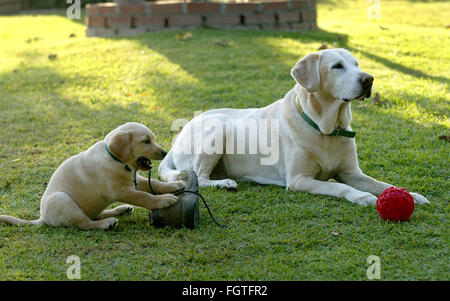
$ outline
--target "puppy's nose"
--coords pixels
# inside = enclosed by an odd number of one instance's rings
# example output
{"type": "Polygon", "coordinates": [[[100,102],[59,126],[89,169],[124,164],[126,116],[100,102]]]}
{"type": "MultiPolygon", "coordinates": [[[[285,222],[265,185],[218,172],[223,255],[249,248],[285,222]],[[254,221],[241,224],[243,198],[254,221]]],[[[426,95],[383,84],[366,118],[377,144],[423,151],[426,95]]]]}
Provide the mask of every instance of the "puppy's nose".
{"type": "Polygon", "coordinates": [[[167,155],[167,152],[165,150],[161,150],[161,154],[163,158],[167,155]]]}
{"type": "Polygon", "coordinates": [[[368,74],[364,73],[361,78],[361,82],[364,87],[370,87],[373,83],[374,77],[368,74]]]}

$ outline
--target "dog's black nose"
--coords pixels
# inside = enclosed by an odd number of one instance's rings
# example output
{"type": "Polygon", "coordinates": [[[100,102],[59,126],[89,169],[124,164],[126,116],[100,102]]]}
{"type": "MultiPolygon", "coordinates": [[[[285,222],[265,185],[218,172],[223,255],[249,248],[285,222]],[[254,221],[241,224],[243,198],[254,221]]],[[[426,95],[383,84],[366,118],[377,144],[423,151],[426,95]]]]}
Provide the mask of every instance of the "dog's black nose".
{"type": "Polygon", "coordinates": [[[161,150],[161,154],[163,158],[167,155],[167,152],[165,150],[161,150]]]}
{"type": "Polygon", "coordinates": [[[374,77],[368,74],[364,73],[361,78],[361,82],[363,86],[364,87],[366,88],[372,86],[374,78],[374,77]]]}

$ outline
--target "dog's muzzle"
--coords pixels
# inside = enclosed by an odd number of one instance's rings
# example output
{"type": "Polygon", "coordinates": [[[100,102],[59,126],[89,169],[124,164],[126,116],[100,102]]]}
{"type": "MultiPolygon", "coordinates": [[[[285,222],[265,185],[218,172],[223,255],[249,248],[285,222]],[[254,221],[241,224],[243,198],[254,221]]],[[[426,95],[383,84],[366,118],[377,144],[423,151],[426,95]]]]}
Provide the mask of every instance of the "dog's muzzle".
{"type": "Polygon", "coordinates": [[[374,79],[374,77],[364,72],[361,78],[361,83],[363,90],[362,101],[364,98],[369,98],[371,95],[372,88],[374,79]]]}
{"type": "Polygon", "coordinates": [[[362,77],[361,75],[360,83],[362,87],[362,93],[357,97],[353,99],[343,99],[343,101],[348,102],[354,100],[359,100],[363,101],[365,97],[366,98],[370,98],[373,84],[374,78],[374,77],[366,73],[363,73],[362,77]]]}

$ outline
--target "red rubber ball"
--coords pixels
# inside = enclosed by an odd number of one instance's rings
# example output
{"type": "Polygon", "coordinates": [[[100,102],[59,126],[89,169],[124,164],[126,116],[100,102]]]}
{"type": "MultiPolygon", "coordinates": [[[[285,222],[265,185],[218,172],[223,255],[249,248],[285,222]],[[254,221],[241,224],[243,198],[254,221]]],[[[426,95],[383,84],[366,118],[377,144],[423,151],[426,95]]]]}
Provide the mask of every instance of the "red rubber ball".
{"type": "Polygon", "coordinates": [[[412,196],[406,189],[399,187],[389,187],[382,192],[378,197],[376,206],[378,212],[380,216],[383,220],[398,221],[408,221],[414,210],[414,200],[412,196]]]}

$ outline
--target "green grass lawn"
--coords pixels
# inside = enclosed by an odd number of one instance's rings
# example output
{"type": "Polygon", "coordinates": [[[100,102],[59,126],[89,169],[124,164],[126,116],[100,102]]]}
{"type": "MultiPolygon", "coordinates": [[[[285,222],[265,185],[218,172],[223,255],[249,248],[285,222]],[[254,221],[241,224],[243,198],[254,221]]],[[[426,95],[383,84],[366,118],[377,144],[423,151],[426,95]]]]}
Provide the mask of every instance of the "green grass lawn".
{"type": "Polygon", "coordinates": [[[374,92],[380,92],[382,104],[376,104],[371,100],[353,104],[353,125],[355,129],[361,167],[367,174],[426,196],[432,204],[417,207],[410,222],[400,224],[381,221],[374,207],[361,207],[343,199],[286,191],[283,187],[257,185],[238,181],[239,192],[227,192],[210,188],[201,190],[219,220],[229,225],[225,230],[215,226],[202,205],[199,229],[158,229],[149,224],[146,210],[138,208],[129,216],[120,217],[118,227],[110,231],[81,231],[74,228],[26,227],[0,225],[0,280],[66,280],[67,256],[78,255],[81,259],[81,279],[89,280],[366,280],[367,258],[371,254],[381,257],[381,280],[449,280],[449,144],[437,136],[449,134],[450,30],[445,28],[449,21],[450,2],[382,1],[381,20],[369,20],[366,15],[367,1],[355,1],[321,1],[318,6],[318,32],[303,32],[192,30],[193,39],[179,42],[174,36],[183,32],[161,32],[126,38],[85,38],[85,24],[67,19],[63,14],[0,16],[0,213],[30,219],[39,218],[39,203],[47,182],[58,165],[69,157],[86,149],[115,127],[128,121],[138,121],[147,125],[156,133],[161,145],[168,149],[175,134],[170,129],[173,119],[193,117],[194,111],[225,107],[241,108],[265,106],[282,97],[294,84],[289,70],[303,55],[316,51],[324,42],[330,46],[347,48],[357,57],[363,70],[375,76],[374,92]],[[217,44],[222,40],[230,41],[227,48],[217,44]],[[48,54],[57,54],[56,60],[49,60],[48,54]]]}

